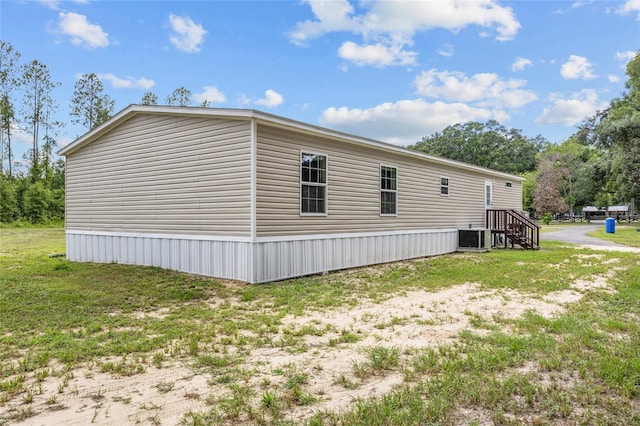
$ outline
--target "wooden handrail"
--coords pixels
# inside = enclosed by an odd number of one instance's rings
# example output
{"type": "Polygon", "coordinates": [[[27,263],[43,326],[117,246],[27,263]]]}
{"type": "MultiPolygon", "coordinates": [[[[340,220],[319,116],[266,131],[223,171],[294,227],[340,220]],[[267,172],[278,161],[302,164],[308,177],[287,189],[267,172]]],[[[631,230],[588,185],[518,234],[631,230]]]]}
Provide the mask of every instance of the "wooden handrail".
{"type": "Polygon", "coordinates": [[[528,218],[527,217],[516,210],[510,208],[509,212],[515,216],[516,216],[522,221],[526,223],[533,228],[540,228],[540,226],[535,223],[528,218]]]}
{"type": "Polygon", "coordinates": [[[505,238],[504,242],[505,246],[509,238],[512,247],[517,244],[525,248],[539,249],[539,226],[521,213],[513,209],[488,209],[486,212],[486,227],[491,230],[492,235],[504,235],[505,238]]]}

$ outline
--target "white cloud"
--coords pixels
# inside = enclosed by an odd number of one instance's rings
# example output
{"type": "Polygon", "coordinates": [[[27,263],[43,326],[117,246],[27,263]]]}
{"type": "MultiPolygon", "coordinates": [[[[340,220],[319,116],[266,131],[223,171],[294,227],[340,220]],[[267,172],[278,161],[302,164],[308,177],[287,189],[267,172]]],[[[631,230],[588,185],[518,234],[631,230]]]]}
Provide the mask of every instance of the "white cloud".
{"type": "Polygon", "coordinates": [[[442,48],[441,48],[436,52],[440,55],[445,57],[449,57],[453,56],[454,52],[454,46],[448,43],[445,43],[442,48]]]}
{"type": "Polygon", "coordinates": [[[329,2],[321,0],[305,0],[310,6],[316,20],[307,20],[303,22],[298,22],[295,28],[289,35],[291,42],[297,45],[305,45],[308,40],[316,38],[333,31],[357,31],[359,26],[357,20],[351,16],[354,10],[348,0],[338,0],[329,2]]]}
{"type": "Polygon", "coordinates": [[[587,58],[580,56],[574,55],[570,55],[569,61],[562,65],[561,70],[561,75],[566,79],[583,79],[585,80],[597,77],[593,74],[592,65],[587,58]]]}
{"type": "Polygon", "coordinates": [[[154,80],[147,79],[143,77],[137,79],[133,77],[129,77],[121,78],[111,73],[106,73],[104,74],[99,74],[97,75],[100,79],[105,81],[109,81],[113,87],[117,89],[126,88],[137,88],[146,90],[152,88],[155,84],[154,80]]]}
{"type": "Polygon", "coordinates": [[[511,8],[501,6],[493,0],[486,0],[470,2],[462,2],[454,0],[446,0],[435,2],[423,2],[396,0],[390,1],[371,2],[371,8],[366,15],[362,16],[363,32],[374,31],[411,35],[418,31],[441,28],[456,32],[470,25],[478,25],[484,28],[495,28],[497,40],[508,40],[514,38],[521,26],[515,17],[511,8]]]}
{"type": "MultiPolygon", "coordinates": [[[[37,0],[43,5],[51,9],[55,10],[59,10],[61,6],[59,6],[62,1],[60,0],[37,0]]],[[[73,0],[72,2],[76,4],[87,4],[90,2],[87,0],[73,0]]]]}
{"type": "Polygon", "coordinates": [[[371,65],[380,67],[394,65],[414,65],[417,53],[403,50],[403,44],[387,45],[380,43],[360,45],[350,41],[343,43],[338,52],[340,57],[359,66],[371,65]]]}
{"type": "Polygon", "coordinates": [[[461,103],[427,102],[422,99],[404,100],[392,103],[384,103],[368,109],[350,109],[346,107],[337,108],[333,107],[326,109],[322,114],[319,120],[321,125],[395,144],[407,144],[416,142],[428,135],[441,130],[449,125],[470,121],[482,121],[493,119],[504,122],[510,118],[506,112],[474,107],[461,103]]]}
{"type": "Polygon", "coordinates": [[[527,66],[531,66],[532,65],[532,61],[526,58],[521,57],[517,57],[511,67],[513,72],[514,71],[520,71],[524,70],[527,66]]]}
{"type": "Polygon", "coordinates": [[[616,52],[615,57],[616,60],[619,61],[624,62],[625,64],[635,58],[638,53],[639,52],[633,51],[625,51],[623,52],[616,52]]]}
{"type": "Polygon", "coordinates": [[[620,81],[620,76],[611,74],[607,76],[609,82],[616,83],[620,81]]]}
{"type": "Polygon", "coordinates": [[[270,89],[265,91],[265,97],[261,99],[254,101],[255,104],[271,108],[278,106],[283,103],[283,96],[275,91],[270,89]]]}
{"type": "Polygon", "coordinates": [[[105,47],[109,45],[108,33],[104,32],[99,25],[88,22],[86,16],[71,12],[59,12],[59,21],[56,29],[63,34],[70,36],[73,44],[91,49],[99,47],[105,47]]]}
{"type": "Polygon", "coordinates": [[[577,1],[573,3],[572,2],[571,8],[579,8],[589,4],[593,3],[593,1],[577,1]]]}
{"type": "Polygon", "coordinates": [[[226,97],[217,87],[213,86],[204,86],[202,92],[198,93],[192,95],[193,100],[199,103],[222,103],[226,102],[226,97]]]}
{"type": "Polygon", "coordinates": [[[64,147],[75,140],[75,138],[73,138],[67,135],[63,135],[59,137],[57,141],[58,145],[58,148],[60,148],[64,147]]]}
{"type": "Polygon", "coordinates": [[[637,13],[637,15],[636,19],[640,21],[640,0],[627,0],[624,5],[617,9],[616,13],[620,14],[637,13]]]}
{"type": "Polygon", "coordinates": [[[58,0],[39,0],[39,4],[40,3],[46,7],[50,8],[51,9],[58,10],[60,1],[58,0]]]}
{"type": "Polygon", "coordinates": [[[24,128],[14,124],[11,124],[12,132],[11,136],[13,141],[17,141],[30,147],[33,143],[33,136],[24,128]]]}
{"type": "Polygon", "coordinates": [[[542,114],[535,119],[535,124],[560,124],[568,126],[573,126],[583,121],[586,117],[592,116],[597,110],[606,107],[606,102],[599,101],[597,91],[590,89],[583,89],[582,91],[574,93],[568,98],[556,93],[551,95],[549,100],[553,103],[551,106],[543,110],[542,114]]]}
{"type": "Polygon", "coordinates": [[[495,38],[500,41],[513,39],[521,27],[511,8],[502,6],[493,0],[466,2],[454,0],[443,0],[436,2],[423,2],[398,0],[361,2],[359,6],[367,10],[358,15],[349,1],[345,0],[332,1],[316,0],[305,0],[310,6],[315,19],[298,22],[289,34],[291,42],[298,45],[304,45],[310,40],[332,32],[349,32],[362,37],[362,42],[347,41],[343,43],[339,53],[345,59],[353,61],[360,65],[373,65],[377,66],[414,64],[416,54],[403,48],[413,44],[413,37],[416,32],[440,28],[455,32],[472,25],[495,30],[495,38]]]}
{"type": "Polygon", "coordinates": [[[196,23],[188,17],[183,17],[172,14],[169,16],[172,32],[170,36],[170,40],[174,46],[178,49],[188,53],[196,53],[200,51],[200,46],[202,43],[207,32],[201,25],[196,23]]]}
{"type": "Polygon", "coordinates": [[[437,99],[458,102],[474,102],[483,107],[487,106],[517,108],[537,100],[537,97],[534,92],[523,89],[527,81],[522,80],[503,80],[495,73],[479,73],[469,77],[460,72],[440,71],[432,69],[428,71],[424,71],[417,76],[414,82],[418,94],[437,99]]]}

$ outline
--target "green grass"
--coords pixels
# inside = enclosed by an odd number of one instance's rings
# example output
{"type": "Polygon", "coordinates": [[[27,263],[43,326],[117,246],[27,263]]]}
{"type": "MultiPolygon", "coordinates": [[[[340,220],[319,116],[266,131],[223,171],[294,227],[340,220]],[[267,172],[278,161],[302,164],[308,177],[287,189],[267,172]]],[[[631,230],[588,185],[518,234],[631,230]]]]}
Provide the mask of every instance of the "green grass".
{"type": "MultiPolygon", "coordinates": [[[[636,254],[567,249],[562,244],[545,241],[540,251],[507,250],[449,255],[256,286],[230,283],[153,268],[111,264],[75,264],[55,255],[65,251],[63,229],[2,228],[0,238],[0,408],[15,403],[0,423],[22,420],[33,414],[25,401],[35,397],[29,381],[60,379],[59,394],[64,394],[75,367],[88,365],[117,376],[137,375],[151,368],[167,368],[176,361],[210,377],[210,385],[225,392],[204,397],[211,403],[210,411],[185,413],[181,424],[300,424],[291,414],[303,408],[316,414],[304,421],[308,424],[481,424],[488,420],[496,424],[636,424],[640,423],[640,267],[636,254]],[[483,290],[515,290],[536,298],[553,296],[553,292],[569,289],[572,281],[609,273],[615,292],[593,289],[561,315],[548,319],[532,311],[517,319],[494,322],[471,317],[471,327],[450,345],[403,351],[391,341],[363,347],[360,360],[334,378],[334,385],[352,392],[394,373],[402,377],[401,385],[375,398],[358,397],[346,410],[332,412],[313,407],[326,397],[311,391],[314,380],[311,366],[297,365],[281,367],[278,380],[262,379],[261,365],[243,365],[254,350],[280,348],[298,356],[359,345],[366,337],[355,329],[337,329],[318,323],[297,324],[281,320],[314,312],[347,310],[363,302],[377,303],[411,290],[436,291],[472,281],[483,290]],[[62,371],[53,369],[54,361],[66,365],[62,371]]],[[[390,331],[410,321],[396,316],[382,323],[381,331],[390,331]]],[[[633,228],[617,227],[615,238],[640,237],[633,228]]],[[[173,382],[157,382],[157,394],[173,391],[173,382]]]]}
{"type": "Polygon", "coordinates": [[[637,226],[623,225],[616,224],[616,228],[614,233],[606,233],[604,225],[599,229],[588,234],[589,235],[598,238],[611,241],[620,244],[632,247],[640,247],[640,233],[636,229],[640,229],[640,225],[637,226]]]}

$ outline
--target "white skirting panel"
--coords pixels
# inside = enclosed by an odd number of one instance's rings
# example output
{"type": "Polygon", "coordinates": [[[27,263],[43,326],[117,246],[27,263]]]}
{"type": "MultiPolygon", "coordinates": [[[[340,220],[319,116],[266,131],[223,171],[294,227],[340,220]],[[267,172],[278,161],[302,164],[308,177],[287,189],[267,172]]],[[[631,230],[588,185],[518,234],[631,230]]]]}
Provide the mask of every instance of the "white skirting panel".
{"type": "Polygon", "coordinates": [[[384,235],[379,234],[335,237],[327,236],[315,239],[299,239],[259,242],[255,243],[255,282],[266,282],[342,269],[455,252],[458,247],[458,237],[457,230],[446,230],[436,231],[430,230],[421,232],[395,233],[384,235]]]}
{"type": "Polygon", "coordinates": [[[276,239],[261,238],[254,242],[244,238],[204,237],[176,235],[133,234],[68,230],[66,236],[68,260],[83,262],[114,263],[154,266],[191,273],[254,283],[260,283],[348,268],[455,252],[458,247],[458,234],[456,229],[384,233],[327,235],[308,237],[280,237],[276,239]]]}
{"type": "Polygon", "coordinates": [[[85,231],[66,231],[67,256],[69,260],[81,262],[112,263],[153,266],[196,274],[249,282],[253,282],[252,253],[252,244],[247,241],[196,238],[182,236],[109,233],[92,233],[85,231]]]}

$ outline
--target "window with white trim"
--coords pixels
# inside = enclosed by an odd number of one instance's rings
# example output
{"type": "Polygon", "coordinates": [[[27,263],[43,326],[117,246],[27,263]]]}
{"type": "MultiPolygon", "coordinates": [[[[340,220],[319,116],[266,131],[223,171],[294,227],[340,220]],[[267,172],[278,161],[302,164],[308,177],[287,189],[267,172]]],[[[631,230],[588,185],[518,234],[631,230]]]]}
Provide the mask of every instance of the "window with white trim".
{"type": "Polygon", "coordinates": [[[507,188],[512,188],[512,182],[507,181],[505,185],[507,188]]]}
{"type": "Polygon", "coordinates": [[[440,194],[446,196],[450,195],[449,194],[449,178],[443,177],[441,177],[440,180],[440,194]]]}
{"type": "Polygon", "coordinates": [[[305,152],[301,152],[301,168],[300,177],[301,181],[300,204],[300,210],[301,214],[311,214],[326,215],[327,209],[327,156],[305,152]]]}
{"type": "Polygon", "coordinates": [[[386,166],[380,165],[380,215],[397,215],[397,168],[395,167],[386,166]]]}

